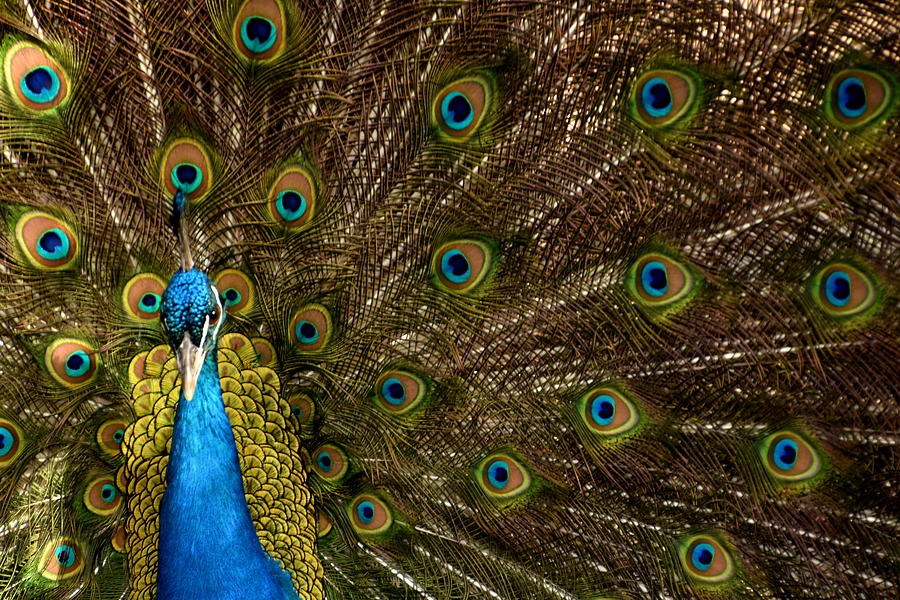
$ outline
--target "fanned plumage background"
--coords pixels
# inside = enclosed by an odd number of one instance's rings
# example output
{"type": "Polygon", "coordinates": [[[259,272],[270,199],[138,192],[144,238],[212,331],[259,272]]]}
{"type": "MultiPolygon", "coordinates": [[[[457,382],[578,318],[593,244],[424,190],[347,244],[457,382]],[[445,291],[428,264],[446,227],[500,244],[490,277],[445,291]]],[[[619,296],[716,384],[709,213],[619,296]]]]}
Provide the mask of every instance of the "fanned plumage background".
{"type": "MultiPolygon", "coordinates": [[[[226,268],[243,272],[252,302],[228,314],[227,330],[270,340],[283,393],[299,418],[321,530],[318,546],[327,598],[895,598],[900,592],[898,341],[900,17],[894,2],[703,0],[691,2],[284,2],[278,55],[249,59],[234,32],[241,2],[5,1],[0,16],[6,59],[27,41],[57,63],[67,88],[65,100],[44,110],[23,106],[7,59],[0,102],[0,197],[8,231],[0,246],[0,493],[0,598],[120,598],[130,584],[125,552],[138,533],[120,531],[130,509],[127,499],[108,515],[85,509],[85,484],[114,474],[125,458],[98,438],[98,428],[113,419],[133,422],[131,357],[166,341],[156,318],[136,319],[121,299],[127,282],[145,272],[167,279],[178,266],[164,161],[178,139],[207,151],[203,193],[190,199],[189,216],[196,262],[214,278],[226,268]],[[59,220],[77,241],[77,254],[61,267],[45,268],[31,260],[16,225],[33,209],[59,220]],[[683,114],[669,121],[642,118],[640,85],[652,73],[678,77],[695,91],[683,114]],[[834,88],[844,72],[867,72],[886,98],[869,121],[835,117],[834,88]],[[443,125],[438,99],[455,83],[475,76],[486,95],[477,125],[460,137],[443,125]],[[441,252],[461,239],[481,243],[485,277],[470,289],[456,289],[441,275],[441,252]],[[647,256],[662,257],[688,281],[684,296],[662,305],[639,290],[634,271],[647,256]],[[582,404],[599,388],[619,393],[636,423],[618,435],[596,433],[582,404]],[[787,481],[762,457],[772,436],[786,432],[819,464],[813,474],[787,481]],[[289,167],[306,174],[308,220],[290,225],[272,209],[271,191],[289,167]],[[865,307],[852,316],[827,305],[820,279],[835,264],[856,273],[865,307]],[[55,377],[46,350],[61,338],[78,340],[94,360],[87,382],[55,377]],[[399,415],[378,398],[386,373],[418,376],[425,395],[411,411],[399,415]],[[731,561],[731,576],[717,583],[690,569],[690,551],[702,537],[731,561]],[[492,456],[527,474],[524,492],[504,498],[481,476],[492,456]],[[329,313],[325,344],[310,350],[295,338],[296,317],[312,306],[329,313]],[[387,531],[371,534],[352,517],[361,494],[374,495],[394,520],[387,531]],[[60,579],[46,571],[61,539],[84,564],[60,579]],[[350,466],[337,480],[316,471],[324,446],[350,466]]],[[[155,589],[145,581],[131,584],[133,597],[153,597],[155,589]]]]}

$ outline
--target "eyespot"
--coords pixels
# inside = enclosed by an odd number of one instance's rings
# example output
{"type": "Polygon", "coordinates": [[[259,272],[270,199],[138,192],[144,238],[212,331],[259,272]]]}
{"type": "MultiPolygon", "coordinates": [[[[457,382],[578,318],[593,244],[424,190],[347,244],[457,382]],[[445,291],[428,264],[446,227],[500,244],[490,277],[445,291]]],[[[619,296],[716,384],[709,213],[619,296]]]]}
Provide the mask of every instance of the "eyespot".
{"type": "Polygon", "coordinates": [[[78,387],[92,381],[97,374],[98,360],[99,356],[97,350],[78,340],[69,338],[57,339],[48,346],[45,355],[45,364],[52,377],[59,383],[70,388],[78,387]]]}
{"type": "Polygon", "coordinates": [[[83,497],[84,503],[88,510],[95,514],[104,516],[112,514],[117,510],[122,501],[122,497],[115,485],[115,481],[109,477],[100,477],[89,482],[83,497]]]}
{"type": "Polygon", "coordinates": [[[634,263],[629,271],[627,278],[628,287],[640,302],[646,306],[655,307],[672,305],[686,298],[694,289],[694,279],[690,271],[680,263],[661,254],[651,253],[643,256],[634,263]]]}
{"type": "Polygon", "coordinates": [[[268,198],[268,206],[273,219],[282,226],[295,230],[301,229],[310,223],[315,211],[316,203],[316,190],[310,173],[302,167],[294,166],[284,170],[270,190],[268,198]]]}
{"type": "Polygon", "coordinates": [[[11,45],[4,58],[5,74],[9,88],[19,104],[26,108],[36,111],[45,111],[58,107],[68,99],[70,86],[68,77],[56,61],[40,48],[28,42],[21,42],[11,45]]]}
{"type": "Polygon", "coordinates": [[[680,544],[681,548],[680,559],[689,577],[698,583],[722,583],[733,577],[735,573],[735,566],[729,551],[718,541],[711,536],[703,535],[698,535],[689,538],[680,544]]]}
{"type": "Polygon", "coordinates": [[[169,196],[173,196],[177,191],[182,191],[188,200],[197,200],[203,197],[212,185],[211,162],[207,150],[200,144],[193,140],[185,138],[179,138],[170,143],[164,155],[161,170],[161,181],[169,196]]]}
{"type": "Polygon", "coordinates": [[[473,290],[484,280],[491,270],[492,256],[491,248],[485,243],[475,240],[462,240],[441,245],[437,250],[432,260],[432,270],[436,277],[438,284],[449,291],[456,293],[464,294],[473,290]]]}
{"type": "Polygon", "coordinates": [[[254,287],[248,276],[238,270],[228,269],[219,273],[215,280],[216,287],[219,291],[222,302],[229,313],[241,313],[246,312],[253,308],[255,297],[254,287]]]}
{"type": "Polygon", "coordinates": [[[63,580],[76,575],[82,571],[84,567],[83,551],[81,545],[71,538],[59,538],[45,545],[42,553],[41,574],[44,578],[55,581],[63,580]]]}
{"type": "Polygon", "coordinates": [[[0,419],[0,470],[12,464],[20,455],[24,446],[23,441],[24,439],[22,431],[17,425],[6,419],[0,419]]]}
{"type": "Polygon", "coordinates": [[[385,532],[390,528],[393,522],[393,517],[390,509],[386,503],[378,497],[371,494],[361,494],[350,503],[349,514],[353,527],[360,534],[372,534],[385,532]]]}
{"type": "Polygon", "coordinates": [[[315,412],[315,406],[311,398],[305,394],[296,394],[288,399],[291,409],[291,414],[297,419],[302,426],[312,422],[315,412]]]}
{"type": "Polygon", "coordinates": [[[452,140],[461,140],[471,136],[477,131],[483,122],[492,101],[492,86],[486,79],[480,76],[473,76],[458,80],[446,86],[438,93],[433,106],[433,118],[440,131],[452,140]]]}
{"type": "Polygon", "coordinates": [[[317,537],[322,538],[326,537],[333,529],[332,523],[329,517],[323,511],[319,510],[317,518],[318,522],[318,528],[317,537]]]}
{"type": "Polygon", "coordinates": [[[159,313],[162,295],[165,289],[165,282],[157,275],[149,273],[143,273],[133,277],[126,283],[122,295],[123,306],[127,314],[134,319],[141,321],[154,321],[159,318],[159,313]]]}
{"type": "Polygon", "coordinates": [[[509,499],[519,496],[528,490],[531,485],[531,476],[527,469],[512,456],[502,453],[495,453],[482,460],[476,467],[474,472],[475,478],[482,490],[490,496],[502,499],[509,499]]]}
{"type": "Polygon", "coordinates": [[[28,261],[35,267],[52,271],[68,269],[74,266],[78,251],[78,240],[67,225],[60,220],[46,213],[35,211],[31,211],[22,215],[16,223],[16,238],[20,247],[28,261]]]}
{"type": "Polygon", "coordinates": [[[327,481],[336,482],[343,478],[347,472],[349,465],[349,461],[346,454],[343,450],[332,444],[324,444],[317,449],[313,454],[313,469],[319,477],[327,481]]]}
{"type": "Polygon", "coordinates": [[[602,387],[593,390],[582,396],[580,401],[581,405],[580,413],[584,422],[593,433],[605,436],[613,436],[623,434],[635,428],[640,423],[640,414],[635,404],[627,395],[612,387],[602,387]]]}
{"type": "Polygon", "coordinates": [[[821,308],[828,314],[834,317],[842,317],[860,314],[873,307],[877,299],[876,287],[871,279],[861,271],[846,263],[834,263],[825,267],[811,280],[811,294],[821,308]]]}
{"type": "Polygon", "coordinates": [[[291,322],[292,341],[296,349],[303,351],[315,351],[321,349],[330,339],[332,323],[330,313],[322,305],[309,305],[297,312],[291,322]]]}
{"type": "Polygon", "coordinates": [[[119,526],[115,531],[110,541],[114,550],[119,553],[126,553],[126,532],[124,526],[119,526]]]}
{"type": "Polygon", "coordinates": [[[266,366],[273,366],[276,362],[276,353],[273,345],[267,340],[263,338],[252,338],[251,341],[256,354],[256,360],[259,365],[266,366]]]}
{"type": "Polygon", "coordinates": [[[820,473],[824,464],[818,451],[800,435],[789,431],[782,431],[765,437],[759,445],[759,452],[768,473],[775,479],[784,483],[796,483],[810,480],[820,473]]]}
{"type": "Polygon", "coordinates": [[[695,75],[672,70],[654,70],[644,74],[639,78],[632,94],[633,115],[644,125],[655,128],[673,125],[693,112],[699,104],[699,80],[695,75]]]}
{"type": "Polygon", "coordinates": [[[275,57],[283,50],[285,37],[285,24],[281,6],[272,0],[248,0],[239,11],[235,20],[234,35],[236,47],[246,58],[266,60],[275,57]]]}
{"type": "Polygon", "coordinates": [[[882,75],[874,71],[859,69],[847,69],[836,74],[829,83],[826,90],[825,111],[832,122],[844,129],[855,129],[872,122],[888,114],[890,108],[894,103],[894,86],[882,75]]]}
{"type": "Polygon", "coordinates": [[[423,400],[427,391],[427,384],[423,379],[411,373],[403,371],[389,371],[380,376],[376,382],[376,393],[377,405],[389,413],[396,414],[405,414],[415,409],[423,400]]]}
{"type": "Polygon", "coordinates": [[[126,421],[119,419],[112,419],[101,424],[97,431],[96,439],[101,450],[106,454],[110,456],[118,456],[121,452],[121,445],[124,438],[124,433],[128,426],[126,421]]]}

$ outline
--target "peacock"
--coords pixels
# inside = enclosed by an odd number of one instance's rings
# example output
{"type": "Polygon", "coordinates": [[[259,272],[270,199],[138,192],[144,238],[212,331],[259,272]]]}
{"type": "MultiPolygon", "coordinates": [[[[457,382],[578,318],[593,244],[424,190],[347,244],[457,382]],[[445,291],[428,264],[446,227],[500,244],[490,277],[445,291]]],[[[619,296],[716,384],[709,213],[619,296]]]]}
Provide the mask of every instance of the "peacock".
{"type": "Polygon", "coordinates": [[[0,15],[0,378],[0,599],[174,600],[883,599],[900,597],[900,20],[894,0],[569,0],[2,0],[0,15]]]}

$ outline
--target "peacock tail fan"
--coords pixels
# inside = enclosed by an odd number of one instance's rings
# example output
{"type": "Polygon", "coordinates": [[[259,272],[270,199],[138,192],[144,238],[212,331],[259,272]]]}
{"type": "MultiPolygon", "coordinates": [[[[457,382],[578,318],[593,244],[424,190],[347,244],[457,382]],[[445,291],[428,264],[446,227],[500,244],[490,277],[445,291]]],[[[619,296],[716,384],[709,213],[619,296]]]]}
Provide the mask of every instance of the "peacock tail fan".
{"type": "Polygon", "coordinates": [[[0,418],[0,599],[228,600],[725,598],[876,599],[900,597],[900,406],[896,365],[900,359],[900,20],[894,2],[728,0],[535,3],[518,1],[96,0],[0,3],[0,418]]]}

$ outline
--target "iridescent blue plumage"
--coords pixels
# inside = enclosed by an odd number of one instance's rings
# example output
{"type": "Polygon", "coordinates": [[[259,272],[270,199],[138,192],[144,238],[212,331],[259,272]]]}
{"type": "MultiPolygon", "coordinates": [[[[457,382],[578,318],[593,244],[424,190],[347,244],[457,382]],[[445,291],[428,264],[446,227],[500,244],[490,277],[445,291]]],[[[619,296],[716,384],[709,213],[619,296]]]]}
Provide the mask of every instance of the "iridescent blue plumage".
{"type": "Polygon", "coordinates": [[[157,582],[158,598],[169,600],[297,600],[289,575],[262,549],[246,503],[240,465],[230,423],[224,409],[215,349],[217,335],[223,319],[217,292],[206,275],[195,269],[175,273],[164,294],[161,313],[169,342],[177,354],[183,379],[197,377],[193,393],[182,391],[176,414],[170,456],[166,473],[166,488],[160,507],[159,567],[157,582]],[[190,374],[198,366],[199,372],[190,374]]]}

